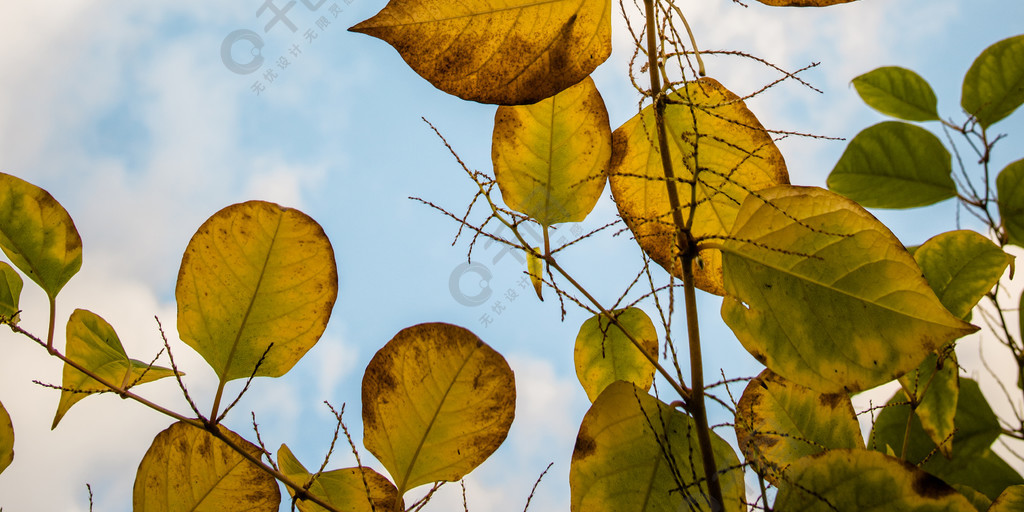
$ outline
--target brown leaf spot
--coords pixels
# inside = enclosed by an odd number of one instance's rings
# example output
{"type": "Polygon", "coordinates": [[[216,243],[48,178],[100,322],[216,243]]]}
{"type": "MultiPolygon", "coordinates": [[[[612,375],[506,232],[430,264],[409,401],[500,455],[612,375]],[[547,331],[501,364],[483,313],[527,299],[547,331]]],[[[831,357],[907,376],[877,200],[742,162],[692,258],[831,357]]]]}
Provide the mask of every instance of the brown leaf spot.
{"type": "Polygon", "coordinates": [[[917,471],[912,487],[917,494],[925,498],[937,500],[957,492],[945,482],[934,476],[923,471],[917,471]]]}
{"type": "Polygon", "coordinates": [[[823,394],[819,395],[818,400],[820,405],[832,409],[836,408],[843,404],[846,399],[846,395],[837,393],[835,394],[823,394]]]}
{"type": "Polygon", "coordinates": [[[572,459],[574,461],[582,460],[594,453],[596,448],[596,444],[593,439],[585,432],[581,431],[577,438],[574,448],[572,459]]]}

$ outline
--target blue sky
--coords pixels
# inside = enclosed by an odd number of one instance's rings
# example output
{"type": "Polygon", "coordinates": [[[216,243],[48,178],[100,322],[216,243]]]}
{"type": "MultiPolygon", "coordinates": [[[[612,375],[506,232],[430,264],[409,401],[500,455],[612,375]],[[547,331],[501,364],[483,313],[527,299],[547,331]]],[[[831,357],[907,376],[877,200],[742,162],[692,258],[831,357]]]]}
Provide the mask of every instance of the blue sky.
{"type": "MultiPolygon", "coordinates": [[[[161,346],[153,316],[159,316],[170,336],[175,334],[173,291],[180,257],[195,228],[221,207],[248,199],[265,199],[301,209],[323,225],[336,250],[341,291],[323,340],[283,379],[258,379],[228,424],[251,438],[249,411],[255,411],[270,449],[286,442],[307,466],[317,466],[335,427],[323,401],[348,404],[346,420],[359,443],[359,385],[363,368],[375,352],[402,327],[439,320],[467,327],[508,358],[516,374],[519,399],[516,422],[504,447],[467,479],[469,510],[520,510],[538,473],[554,461],[530,508],[535,511],[568,509],[568,462],[576,432],[588,403],[572,369],[572,345],[585,313],[570,307],[563,323],[555,301],[538,302],[528,290],[509,301],[525,267],[496,247],[477,246],[474,259],[492,270],[493,301],[477,307],[459,304],[448,290],[452,272],[466,258],[466,240],[452,246],[456,223],[408,198],[413,195],[462,212],[475,189],[421,117],[431,120],[471,167],[489,171],[493,106],[465,102],[436,90],[410,70],[389,45],[346,29],[382,9],[384,0],[338,0],[297,2],[289,12],[296,31],[257,13],[264,0],[123,3],[71,0],[60,4],[22,3],[6,8],[0,34],[0,169],[46,188],[70,211],[84,239],[84,266],[59,299],[61,319],[80,306],[111,321],[132,357],[147,359],[161,346]],[[226,36],[246,29],[262,38],[264,63],[257,72],[243,75],[228,69],[220,53],[226,36]]],[[[789,81],[748,102],[766,127],[848,138],[882,118],[860,102],[848,81],[880,65],[901,65],[918,71],[936,87],[941,115],[959,119],[959,84],[972,59],[989,44],[1021,32],[1024,4],[1015,0],[866,0],[828,9],[779,9],[721,1],[680,1],[703,50],[738,48],[792,70],[821,61],[803,76],[825,93],[819,95],[789,81]]],[[[29,342],[0,333],[0,398],[13,417],[17,435],[15,463],[0,477],[0,505],[6,510],[87,510],[87,483],[91,483],[97,510],[129,510],[135,469],[154,435],[171,422],[156,413],[109,396],[88,399],[71,410],[56,431],[48,431],[58,394],[31,384],[32,379],[59,383],[61,368],[29,342]]],[[[564,255],[566,265],[602,300],[614,301],[637,269],[638,250],[626,236],[599,236],[564,255]]],[[[719,319],[720,298],[700,297],[708,375],[753,376],[759,369],[719,319]]],[[[615,127],[634,115],[638,98],[625,73],[632,48],[621,23],[616,22],[614,55],[594,75],[615,127]]],[[[846,143],[790,138],[780,143],[795,184],[822,185],[846,143]]],[[[879,212],[880,216],[908,246],[954,226],[956,211],[949,202],[915,212],[879,212]]],[[[708,58],[708,72],[736,93],[748,95],[776,76],[748,60],[708,58]]],[[[201,359],[180,343],[175,351],[193,394],[208,409],[216,381],[201,359]]],[[[1011,135],[997,149],[995,169],[1021,156],[1024,113],[997,125],[1011,135]]],[[[24,326],[42,335],[46,316],[44,296],[28,285],[23,298],[24,326]]],[[[172,382],[150,384],[140,392],[187,411],[172,382]]],[[[587,230],[603,225],[615,214],[607,189],[593,216],[579,225],[587,230]]],[[[462,507],[457,483],[439,496],[436,511],[462,507]]],[[[351,466],[352,458],[342,449],[329,467],[351,466]]],[[[233,58],[246,60],[242,41],[233,58]]],[[[977,342],[964,342],[965,350],[975,353],[977,342]]],[[[711,423],[730,421],[718,412],[711,423]]]]}

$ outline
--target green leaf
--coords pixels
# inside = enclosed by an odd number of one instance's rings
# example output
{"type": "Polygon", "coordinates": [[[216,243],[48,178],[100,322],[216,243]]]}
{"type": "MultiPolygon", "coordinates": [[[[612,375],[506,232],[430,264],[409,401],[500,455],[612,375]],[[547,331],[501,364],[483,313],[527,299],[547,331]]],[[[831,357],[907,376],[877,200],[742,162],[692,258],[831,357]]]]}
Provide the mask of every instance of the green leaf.
{"type": "Polygon", "coordinates": [[[5,323],[9,323],[12,325],[17,325],[19,311],[20,295],[23,288],[23,281],[19,274],[8,263],[0,261],[0,324],[5,323]]]}
{"type": "Polygon", "coordinates": [[[985,49],[974,61],[966,74],[963,84],[961,104],[964,110],[975,117],[984,129],[1009,115],[1024,102],[1024,35],[1019,35],[998,42],[985,49]]]}
{"type": "Polygon", "coordinates": [[[914,257],[923,271],[925,278],[944,306],[954,315],[960,318],[966,318],[974,307],[998,282],[1013,258],[981,234],[968,230],[958,230],[940,234],[928,240],[915,252],[914,257]]]}
{"type": "Polygon", "coordinates": [[[581,82],[551,97],[531,105],[498,107],[496,114],[492,143],[492,159],[496,179],[504,201],[510,208],[532,218],[543,226],[566,222],[581,222],[594,208],[604,188],[611,154],[611,130],[605,105],[592,79],[588,77],[581,82]]]}
{"type": "Polygon", "coordinates": [[[915,72],[901,67],[890,66],[879,68],[854,78],[852,82],[863,101],[876,110],[890,116],[910,121],[923,121],[940,120],[937,109],[937,99],[929,83],[915,72]]]}
{"type": "MultiPolygon", "coordinates": [[[[631,341],[623,331],[602,315],[596,315],[583,323],[576,339],[574,354],[576,375],[592,403],[608,385],[618,380],[630,382],[647,392],[654,381],[655,366],[631,341]]],[[[611,312],[617,320],[641,345],[650,358],[658,359],[658,335],[653,323],[646,313],[636,307],[611,312]]]]}
{"type": "MultiPolygon", "coordinates": [[[[282,472],[296,483],[302,485],[309,483],[307,491],[336,508],[350,512],[366,512],[404,510],[404,502],[400,502],[397,489],[389,480],[375,471],[367,467],[347,468],[323,472],[314,477],[295,457],[286,445],[282,445],[278,453],[278,463],[282,472]]],[[[319,512],[327,510],[310,501],[300,499],[296,501],[297,508],[302,512],[319,512]]],[[[287,487],[288,492],[294,497],[294,489],[287,487]]]]}
{"type": "Polygon", "coordinates": [[[14,433],[13,424],[7,411],[0,401],[0,474],[12,463],[14,456],[14,433]]]}
{"type": "Polygon", "coordinates": [[[951,176],[952,162],[950,154],[934,134],[918,126],[895,121],[889,121],[874,125],[858,133],[849,144],[827,180],[828,188],[853,200],[868,208],[909,208],[929,205],[956,196],[956,186],[951,176]]]}
{"type": "Polygon", "coordinates": [[[746,459],[759,467],[759,472],[775,485],[779,482],[778,474],[799,458],[838,448],[864,448],[864,443],[850,397],[845,394],[822,394],[786,380],[766,369],[757,377],[749,382],[736,406],[736,428],[737,442],[746,459]]]}
{"type": "Polygon", "coordinates": [[[534,103],[557,93],[583,80],[611,54],[611,9],[607,0],[507,0],[500,2],[481,0],[392,0],[377,15],[349,29],[381,39],[393,46],[413,70],[439,89],[467,100],[505,105],[534,103]]]}
{"type": "MultiPolygon", "coordinates": [[[[720,504],[710,507],[696,433],[696,425],[691,417],[666,405],[630,383],[617,381],[606,388],[592,405],[583,419],[573,452],[569,475],[572,512],[674,512],[682,510],[723,510],[720,504]]],[[[731,512],[746,511],[743,472],[733,449],[722,439],[712,432],[712,445],[725,505],[724,510],[731,512]]]]}
{"type": "MultiPolygon", "coordinates": [[[[277,512],[281,501],[279,488],[275,479],[223,442],[204,430],[179,421],[157,435],[139,466],[134,486],[133,512],[277,512]]],[[[215,427],[254,457],[262,457],[262,450],[233,432],[221,427],[215,427]]]]}
{"type": "MultiPolygon", "coordinates": [[[[739,97],[711,78],[700,78],[670,95],[664,118],[675,181],[673,185],[680,200],[684,222],[693,213],[692,233],[694,237],[716,239],[728,235],[742,200],[753,191],[790,181],[785,163],[771,136],[739,97]],[[685,181],[694,179],[694,170],[698,168],[695,206],[690,202],[694,191],[685,181]]],[[[682,266],[676,257],[676,234],[667,183],[663,169],[653,107],[649,106],[613,132],[613,151],[609,180],[618,211],[640,246],[652,259],[676,277],[682,279],[682,266]]],[[[723,295],[721,257],[718,249],[704,248],[699,255],[701,264],[694,267],[694,285],[710,293],[723,295]]]]}
{"type": "MultiPolygon", "coordinates": [[[[132,386],[153,381],[174,375],[173,370],[156,366],[149,367],[145,362],[129,359],[115,331],[104,319],[89,311],[77,308],[69,318],[66,330],[67,341],[66,354],[68,358],[86,368],[105,381],[126,390],[132,386]]],[[[66,413],[74,404],[93,393],[111,391],[108,387],[70,365],[64,364],[61,396],[51,428],[55,428],[66,413]]]]}
{"type": "Polygon", "coordinates": [[[781,377],[823,393],[854,392],[881,385],[917,367],[930,352],[953,340],[978,330],[952,315],[941,304],[922,276],[917,264],[892,233],[859,205],[832,192],[812,187],[779,186],[748,197],[737,216],[731,238],[723,244],[726,296],[722,306],[722,317],[752,355],[781,377]]]}
{"type": "Polygon", "coordinates": [[[338,282],[333,249],[323,230],[315,221],[299,211],[259,200],[226,207],[208,219],[193,236],[183,256],[176,289],[179,334],[182,340],[202,355],[215,371],[222,383],[251,375],[265,353],[255,375],[277,377],[283,375],[317,342],[325,329],[337,296],[338,282]]]}
{"type": "Polygon", "coordinates": [[[930,354],[918,368],[898,379],[908,397],[913,396],[917,405],[916,414],[924,430],[935,445],[939,446],[941,453],[948,458],[952,456],[955,417],[959,394],[958,365],[953,347],[949,347],[941,357],[936,353],[930,354]]]}
{"type": "Polygon", "coordinates": [[[80,268],[82,263],[82,241],[69,214],[47,191],[15,177],[0,172],[0,247],[15,266],[45,291],[50,299],[54,299],[62,288],[80,268]]]}
{"type": "Polygon", "coordinates": [[[1009,163],[998,175],[996,181],[997,193],[998,197],[997,202],[1000,216],[1010,243],[1024,247],[1024,159],[1009,163]]]}
{"type": "Polygon", "coordinates": [[[404,329],[375,354],[368,365],[362,381],[364,444],[386,468],[397,485],[399,496],[420,485],[437,481],[457,481],[483,462],[504,441],[514,417],[516,392],[513,372],[503,357],[466,329],[444,323],[419,324],[404,329]]]}
{"type": "Polygon", "coordinates": [[[793,485],[782,485],[774,506],[776,510],[811,512],[874,512],[903,511],[926,512],[973,512],[974,508],[965,497],[947,484],[917,468],[881,453],[864,450],[833,450],[798,460],[786,471],[786,479],[793,485]]]}
{"type": "MultiPolygon", "coordinates": [[[[977,383],[971,379],[960,378],[960,393],[955,418],[956,432],[953,438],[953,457],[949,459],[937,453],[933,454],[936,446],[924,431],[916,415],[911,421],[910,441],[906,453],[908,462],[915,465],[951,484],[961,484],[970,486],[994,500],[1005,487],[1017,484],[1024,484],[1024,479],[989,448],[1002,432],[998,419],[989,406],[977,383]]],[[[908,418],[910,411],[902,392],[898,392],[876,418],[868,446],[879,451],[890,445],[895,453],[902,453],[908,418]]]]}
{"type": "Polygon", "coordinates": [[[984,512],[988,511],[992,504],[992,500],[983,494],[968,486],[960,484],[953,484],[952,487],[965,496],[978,512],[984,512]]]}
{"type": "Polygon", "coordinates": [[[988,512],[1012,512],[1024,510],[1024,485],[1014,485],[1006,488],[991,505],[988,512]]]}

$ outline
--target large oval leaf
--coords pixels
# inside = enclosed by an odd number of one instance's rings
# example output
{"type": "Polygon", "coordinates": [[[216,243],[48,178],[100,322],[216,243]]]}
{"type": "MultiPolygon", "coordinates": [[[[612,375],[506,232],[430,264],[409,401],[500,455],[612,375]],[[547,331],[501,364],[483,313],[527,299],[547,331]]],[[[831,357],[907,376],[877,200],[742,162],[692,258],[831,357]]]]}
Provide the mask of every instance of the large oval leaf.
{"type": "Polygon", "coordinates": [[[61,289],[80,268],[82,263],[82,241],[69,214],[48,192],[25,181],[7,174],[0,173],[0,247],[15,266],[44,290],[51,299],[55,298],[61,289]]]}
{"type": "Polygon", "coordinates": [[[368,365],[362,381],[364,444],[386,468],[397,485],[400,496],[416,486],[437,481],[458,481],[485,460],[504,441],[514,417],[516,392],[513,372],[503,357],[465,328],[441,323],[431,323],[405,328],[375,354],[368,365]]]}
{"type": "MultiPolygon", "coordinates": [[[[571,511],[576,512],[675,512],[682,510],[723,510],[721,504],[710,505],[693,419],[661,402],[630,383],[619,381],[608,386],[593,404],[583,419],[573,453],[569,476],[571,496],[571,511]]],[[[726,442],[712,432],[712,445],[725,504],[724,510],[731,512],[746,511],[743,473],[736,455],[726,442]]]]}
{"type": "Polygon", "coordinates": [[[18,322],[17,316],[20,310],[20,295],[23,288],[23,281],[19,274],[6,262],[0,262],[0,324],[6,323],[17,324],[18,322]]]}
{"type": "Polygon", "coordinates": [[[890,121],[874,125],[857,134],[851,141],[827,179],[829,189],[848,197],[869,208],[907,208],[925,206],[956,196],[957,190],[951,175],[952,163],[950,154],[939,139],[932,133],[918,126],[895,121],[890,121]]]}
{"type": "Polygon", "coordinates": [[[736,428],[737,442],[746,459],[760,467],[760,473],[773,483],[778,484],[778,474],[799,458],[838,448],[864,448],[864,443],[850,397],[845,394],[822,394],[786,380],[766,369],[757,377],[749,382],[736,406],[736,428]]]}
{"type": "Polygon", "coordinates": [[[949,313],[931,290],[910,254],[889,230],[855,202],[820,188],[780,186],[749,197],[738,214],[732,236],[723,246],[727,295],[722,306],[722,316],[746,349],[767,367],[787,379],[823,393],[854,392],[881,385],[917,367],[929,353],[950,341],[978,330],[949,313]]]}
{"type": "Polygon", "coordinates": [[[0,405],[0,474],[12,463],[14,456],[14,433],[13,424],[9,415],[1,402],[0,405]]]}
{"type": "Polygon", "coordinates": [[[998,197],[997,202],[1001,220],[1006,232],[1009,242],[1024,248],[1024,158],[1008,164],[997,176],[996,183],[998,197]]]}
{"type": "Polygon", "coordinates": [[[587,77],[611,52],[611,4],[606,0],[552,0],[541,2],[530,0],[466,0],[455,2],[448,0],[392,0],[377,15],[349,29],[379,38],[393,46],[413,69],[437,88],[467,100],[507,105],[533,103],[556,94],[587,77]]]}
{"type": "Polygon", "coordinates": [[[296,210],[261,201],[252,201],[227,207],[210,217],[192,238],[183,256],[176,289],[178,328],[181,339],[203,356],[223,382],[251,376],[263,354],[266,354],[255,375],[276,377],[283,375],[316,343],[326,327],[337,293],[337,271],[332,247],[321,227],[312,219],[296,210]]]}
{"type": "Polygon", "coordinates": [[[545,227],[557,223],[583,221],[596,204],[604,188],[608,166],[611,156],[611,131],[605,105],[592,79],[588,76],[582,82],[551,97],[531,105],[517,106],[502,106],[497,109],[492,142],[492,158],[495,174],[504,202],[512,209],[529,216],[545,227]]]}
{"type": "Polygon", "coordinates": [[[646,313],[636,307],[611,312],[620,324],[641,344],[646,356],[632,343],[623,330],[601,315],[592,316],[581,327],[575,342],[574,357],[577,376],[592,403],[609,384],[620,380],[630,382],[646,392],[653,384],[655,369],[649,358],[658,359],[658,335],[653,323],[646,313]]]}
{"type": "Polygon", "coordinates": [[[984,129],[1009,115],[1024,102],[1024,35],[1019,35],[998,42],[985,49],[974,61],[966,74],[963,82],[961,104],[964,110],[975,117],[984,129]]]}
{"type": "MultiPolygon", "coordinates": [[[[296,483],[302,485],[309,483],[308,488],[310,493],[338,509],[350,512],[382,512],[406,509],[400,501],[397,490],[389,480],[370,468],[365,467],[349,468],[323,472],[313,477],[284,444],[278,450],[278,463],[282,472],[296,483]]],[[[308,500],[297,500],[296,505],[301,512],[319,512],[327,510],[308,500]]],[[[294,498],[294,490],[288,486],[288,491],[294,498]]]]}
{"type": "MultiPolygon", "coordinates": [[[[275,479],[208,432],[179,421],[158,434],[140,464],[135,480],[133,496],[133,511],[138,512],[276,512],[280,504],[280,492],[275,479]]],[[[237,444],[245,448],[248,453],[258,458],[263,450],[223,427],[217,427],[237,444]]]]}
{"type": "Polygon", "coordinates": [[[927,121],[940,119],[937,109],[937,98],[928,82],[915,72],[902,67],[891,66],[878,68],[853,79],[853,84],[861,98],[870,106],[881,113],[909,121],[927,121]]]}
{"type": "MultiPolygon", "coordinates": [[[[148,364],[128,357],[113,327],[98,315],[84,309],[76,309],[69,318],[66,329],[67,342],[66,353],[68,358],[91,371],[98,377],[125,390],[131,386],[154,381],[174,374],[173,370],[148,364]]],[[[61,396],[51,428],[55,428],[70,407],[92,393],[109,391],[109,388],[70,365],[65,363],[63,371],[61,396]]]]}
{"type": "Polygon", "coordinates": [[[974,512],[974,508],[966,498],[944,482],[911,465],[880,453],[864,450],[835,450],[797,460],[787,471],[786,478],[791,485],[782,484],[775,505],[776,510],[811,512],[882,512],[897,511],[930,512],[974,512]]]}
{"type": "MultiPolygon", "coordinates": [[[[789,182],[784,159],[769,134],[739,98],[713,79],[703,78],[688,84],[669,98],[674,102],[667,105],[664,118],[675,175],[678,180],[674,185],[682,202],[683,218],[687,218],[695,204],[693,235],[698,238],[724,237],[729,233],[740,205],[750,191],[789,182]],[[693,188],[685,182],[694,180],[694,169],[698,169],[695,203],[691,200],[693,188]]],[[[613,152],[610,175],[611,189],[620,214],[642,248],[656,262],[678,278],[682,278],[681,262],[674,260],[676,243],[674,222],[656,133],[653,107],[648,107],[613,132],[613,152]]],[[[695,285],[705,291],[722,295],[721,256],[717,250],[707,249],[700,252],[700,263],[694,270],[695,285]]]]}
{"type": "Polygon", "coordinates": [[[984,236],[971,230],[958,230],[940,234],[928,240],[915,251],[914,257],[921,268],[925,278],[941,302],[955,317],[966,318],[974,307],[998,282],[1013,258],[984,236]]]}

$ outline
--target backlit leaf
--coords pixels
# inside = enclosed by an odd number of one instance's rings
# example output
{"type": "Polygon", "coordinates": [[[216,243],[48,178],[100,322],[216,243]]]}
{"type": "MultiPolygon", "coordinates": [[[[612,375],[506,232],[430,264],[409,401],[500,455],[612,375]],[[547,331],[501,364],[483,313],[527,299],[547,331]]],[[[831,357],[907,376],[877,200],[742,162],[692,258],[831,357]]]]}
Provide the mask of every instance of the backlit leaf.
{"type": "Polygon", "coordinates": [[[14,456],[14,433],[13,424],[9,414],[1,402],[0,405],[0,474],[12,463],[14,456]]]}
{"type": "Polygon", "coordinates": [[[779,473],[799,458],[838,448],[864,448],[864,443],[850,398],[845,394],[822,394],[786,380],[766,369],[748,384],[736,407],[736,432],[738,444],[746,459],[755,463],[770,482],[777,483],[779,473]]]}
{"type": "Polygon", "coordinates": [[[283,375],[318,341],[325,328],[337,295],[337,271],[332,247],[321,227],[312,219],[296,210],[261,201],[252,201],[226,207],[208,219],[193,236],[183,256],[176,289],[178,328],[181,339],[203,356],[223,382],[250,376],[262,355],[267,354],[255,375],[277,377],[283,375]]]}
{"type": "Polygon", "coordinates": [[[19,274],[8,263],[0,261],[0,319],[13,324],[18,324],[17,316],[20,310],[20,295],[23,288],[23,281],[19,274]]]}
{"type": "Polygon", "coordinates": [[[998,198],[998,206],[1001,220],[1005,228],[1010,243],[1024,247],[1024,159],[1010,163],[997,176],[996,183],[998,198]]]}
{"type": "MultiPolygon", "coordinates": [[[[157,435],[139,466],[134,486],[133,512],[277,512],[281,501],[279,488],[275,479],[208,432],[179,421],[157,435]]],[[[240,445],[250,454],[256,457],[262,456],[261,449],[225,428],[217,427],[236,444],[240,445]]]]}
{"type": "Polygon", "coordinates": [[[1024,510],[1024,485],[1015,485],[1006,488],[991,505],[988,512],[1012,512],[1024,510]]]}
{"type": "MultiPolygon", "coordinates": [[[[542,290],[543,284],[544,260],[536,256],[531,252],[527,252],[528,266],[528,274],[539,300],[543,300],[542,290]]],[[[540,253],[540,247],[533,247],[534,252],[540,253]]]]}
{"type": "MultiPolygon", "coordinates": [[[[617,381],[606,388],[592,405],[583,419],[573,452],[569,476],[571,499],[570,510],[574,512],[675,512],[683,510],[717,511],[724,510],[720,503],[710,507],[694,419],[666,405],[630,383],[617,381]]],[[[746,511],[743,473],[735,453],[725,441],[712,432],[712,444],[726,511],[731,512],[746,511]]]]}
{"type": "MultiPolygon", "coordinates": [[[[679,180],[673,184],[682,204],[682,218],[688,219],[692,205],[696,204],[692,231],[695,238],[728,236],[740,204],[750,191],[789,182],[784,159],[770,136],[738,97],[713,79],[703,78],[688,84],[669,98],[675,102],[666,106],[665,122],[675,177],[679,180]],[[697,174],[696,202],[692,202],[693,188],[684,181],[694,179],[694,169],[701,169],[697,174]]],[[[653,107],[648,107],[613,132],[613,151],[610,179],[611,189],[620,214],[642,248],[651,258],[678,278],[682,277],[681,263],[674,257],[676,244],[675,229],[655,126],[653,107]]],[[[723,296],[721,256],[717,248],[700,251],[700,265],[694,265],[695,285],[705,291],[723,296]]]]}
{"type": "MultiPolygon", "coordinates": [[[[125,389],[133,385],[151,382],[174,374],[173,370],[156,366],[149,367],[147,363],[129,358],[112,326],[99,316],[87,310],[76,309],[69,318],[66,329],[67,343],[65,356],[94,373],[100,378],[114,385],[125,389]]],[[[61,396],[51,428],[55,428],[64,415],[74,404],[93,393],[110,389],[70,365],[64,364],[61,396]]]]}
{"type": "Polygon", "coordinates": [[[851,2],[856,0],[757,0],[763,4],[771,6],[796,7],[823,7],[851,2]]]}
{"type": "Polygon", "coordinates": [[[952,456],[956,409],[959,397],[959,384],[958,367],[954,352],[950,350],[942,356],[941,364],[938,353],[931,353],[918,368],[898,378],[908,398],[912,396],[917,404],[916,414],[924,430],[932,441],[947,458],[952,456]]]}
{"type": "Polygon", "coordinates": [[[968,486],[960,484],[953,484],[952,487],[965,496],[978,512],[984,512],[988,511],[992,504],[992,500],[983,494],[968,486]]]}
{"type": "MultiPolygon", "coordinates": [[[[308,487],[310,493],[340,510],[351,512],[364,512],[404,510],[404,503],[399,507],[400,500],[395,486],[386,478],[367,466],[326,471],[318,475],[308,487]]],[[[278,463],[282,472],[297,484],[304,485],[313,477],[291,452],[286,445],[282,445],[278,453],[278,463]]],[[[298,500],[295,505],[302,512],[320,512],[326,509],[310,501],[298,500]]],[[[294,497],[294,489],[287,487],[290,494],[294,497]]]]}
{"type": "Polygon", "coordinates": [[[587,77],[581,82],[551,97],[530,105],[498,107],[496,114],[492,143],[492,159],[496,179],[504,201],[510,208],[528,216],[545,226],[566,222],[581,222],[592,210],[604,189],[606,174],[611,156],[611,131],[605,105],[591,78],[587,77]]]}
{"type": "Polygon", "coordinates": [[[937,99],[930,85],[919,74],[904,68],[891,66],[878,68],[872,71],[854,78],[852,82],[860,96],[869,106],[886,115],[910,121],[927,121],[940,119],[937,109],[937,99]]]}
{"type": "Polygon", "coordinates": [[[975,231],[967,230],[958,230],[940,234],[930,239],[920,246],[914,255],[927,281],[941,302],[955,317],[966,318],[973,308],[998,282],[1013,258],[988,239],[975,231]]]}
{"type": "Polygon", "coordinates": [[[514,417],[516,392],[513,373],[503,357],[465,328],[442,323],[418,325],[404,329],[375,354],[367,367],[362,383],[364,445],[386,468],[395,482],[401,497],[408,490],[423,484],[439,481],[457,481],[483,462],[504,441],[514,417]]]}
{"type": "Polygon", "coordinates": [[[967,72],[963,82],[961,104],[964,110],[975,117],[984,129],[1009,115],[1024,102],[1024,35],[1018,35],[998,42],[985,49],[975,60],[967,72]]]}
{"type": "MultiPolygon", "coordinates": [[[[576,340],[574,354],[576,374],[592,403],[608,385],[619,380],[630,382],[645,392],[649,390],[654,380],[655,367],[629,339],[621,329],[602,315],[597,315],[583,322],[576,340]]],[[[626,329],[641,345],[650,358],[658,359],[658,336],[653,323],[646,313],[636,307],[611,312],[626,329]]]]}
{"type": "Polygon", "coordinates": [[[827,180],[828,188],[853,200],[868,208],[909,208],[929,205],[956,196],[956,186],[951,176],[952,162],[950,154],[939,139],[932,133],[918,126],[896,121],[889,121],[874,125],[858,133],[849,144],[827,180]]]}
{"type": "Polygon", "coordinates": [[[82,263],[82,241],[69,214],[48,192],[16,177],[0,172],[0,247],[14,265],[45,291],[51,300],[56,297],[61,289],[80,268],[82,263]]]}
{"type": "Polygon", "coordinates": [[[455,2],[448,0],[392,0],[377,15],[349,29],[382,39],[393,46],[413,70],[439,89],[467,100],[508,105],[533,103],[553,95],[581,81],[609,56],[611,51],[611,4],[606,0],[554,0],[539,2],[532,0],[466,0],[455,2]]]}
{"type": "Polygon", "coordinates": [[[880,453],[866,450],[833,450],[798,460],[787,469],[786,478],[792,485],[782,484],[774,507],[778,510],[809,512],[877,512],[900,511],[927,512],[973,512],[974,508],[966,498],[944,482],[911,465],[880,453]]]}
{"type": "Polygon", "coordinates": [[[737,217],[731,240],[724,242],[725,287],[729,292],[722,305],[722,316],[750,354],[782,377],[823,393],[854,392],[881,385],[917,367],[930,352],[953,340],[978,330],[949,313],[931,290],[913,258],[889,230],[855,202],[820,188],[779,186],[747,198],[737,217]]]}

